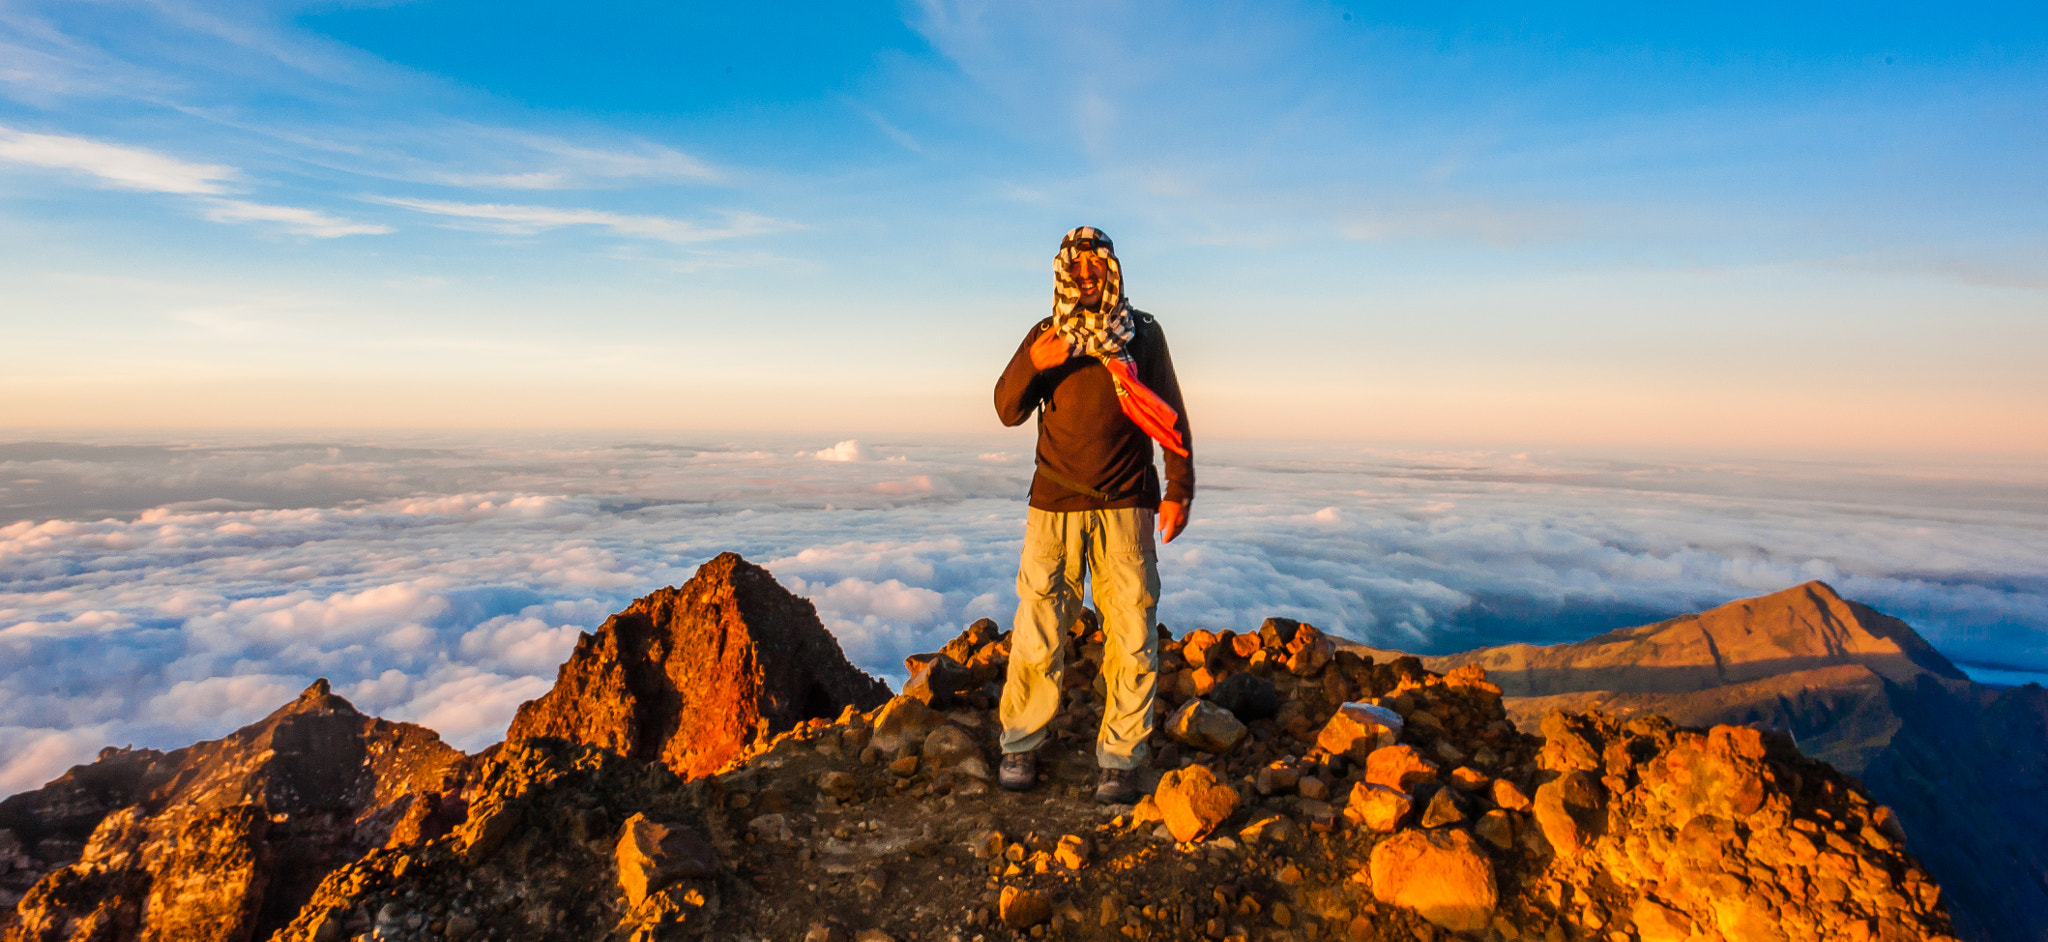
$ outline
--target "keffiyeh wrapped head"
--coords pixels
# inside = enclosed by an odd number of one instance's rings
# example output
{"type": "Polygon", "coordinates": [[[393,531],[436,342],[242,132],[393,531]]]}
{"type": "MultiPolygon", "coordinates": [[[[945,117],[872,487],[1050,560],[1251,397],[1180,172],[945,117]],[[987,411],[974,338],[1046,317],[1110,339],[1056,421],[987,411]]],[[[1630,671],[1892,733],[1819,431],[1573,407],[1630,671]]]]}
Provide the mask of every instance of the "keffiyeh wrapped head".
{"type": "Polygon", "coordinates": [[[1110,239],[1097,228],[1083,226],[1067,231],[1055,260],[1055,290],[1053,320],[1055,329],[1069,341],[1075,353],[1092,356],[1122,356],[1124,345],[1134,336],[1135,328],[1128,301],[1124,295],[1120,265],[1110,239]],[[1105,266],[1099,304],[1093,309],[1081,307],[1082,290],[1070,272],[1075,260],[1083,254],[1095,255],[1105,266]]]}

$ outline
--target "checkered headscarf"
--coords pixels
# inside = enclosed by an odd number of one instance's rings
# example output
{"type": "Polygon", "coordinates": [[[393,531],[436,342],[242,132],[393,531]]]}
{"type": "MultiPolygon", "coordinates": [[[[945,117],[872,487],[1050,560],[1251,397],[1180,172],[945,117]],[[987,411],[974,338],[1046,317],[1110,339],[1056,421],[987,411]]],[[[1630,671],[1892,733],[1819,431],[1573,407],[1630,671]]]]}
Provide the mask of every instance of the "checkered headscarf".
{"type": "Polygon", "coordinates": [[[1124,296],[1120,266],[1110,239],[1096,228],[1083,226],[1071,230],[1065,235],[1055,261],[1056,282],[1053,309],[1054,328],[1068,340],[1074,352],[1099,358],[1116,357],[1130,361],[1123,349],[1135,334],[1135,323],[1128,301],[1124,296]],[[1099,309],[1092,311],[1079,308],[1081,292],[1070,273],[1071,263],[1084,252],[1095,254],[1106,263],[1099,309]]]}
{"type": "Polygon", "coordinates": [[[1124,293],[1120,266],[1110,239],[1096,228],[1083,226],[1066,233],[1055,261],[1056,284],[1053,311],[1053,329],[1069,343],[1070,354],[1094,356],[1107,369],[1121,410],[1145,433],[1169,451],[1185,456],[1189,454],[1183,437],[1177,428],[1178,412],[1138,379],[1134,361],[1126,347],[1136,334],[1135,317],[1124,293]],[[1106,263],[1099,306],[1093,312],[1079,307],[1081,292],[1068,269],[1082,252],[1091,252],[1106,263]]]}

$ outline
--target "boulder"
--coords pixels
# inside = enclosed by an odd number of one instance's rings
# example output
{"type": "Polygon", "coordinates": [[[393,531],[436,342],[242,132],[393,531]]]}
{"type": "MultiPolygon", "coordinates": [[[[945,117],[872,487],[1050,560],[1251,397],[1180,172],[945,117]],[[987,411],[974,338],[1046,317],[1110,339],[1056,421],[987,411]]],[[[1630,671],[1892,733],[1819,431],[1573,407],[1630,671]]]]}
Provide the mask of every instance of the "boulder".
{"type": "Polygon", "coordinates": [[[631,758],[662,763],[681,776],[694,777],[716,771],[763,738],[812,718],[832,719],[848,704],[867,710],[888,700],[887,686],[853,666],[819,621],[813,604],[788,592],[764,569],[728,552],[704,564],[684,586],[659,589],[609,618],[595,633],[583,635],[546,696],[521,704],[506,740],[553,737],[606,749],[631,758]]]}
{"type": "Polygon", "coordinates": [[[1459,829],[1428,831],[1405,830],[1376,845],[1368,859],[1373,895],[1382,902],[1410,909],[1436,926],[1455,932],[1479,932],[1490,926],[1498,901],[1498,888],[1492,863],[1469,834],[1459,829]]]}
{"type": "Polygon", "coordinates": [[[902,694],[936,709],[944,709],[953,706],[960,694],[980,686],[974,673],[948,655],[941,653],[933,655],[920,655],[921,661],[910,675],[903,688],[902,694]]]}
{"type": "Polygon", "coordinates": [[[947,643],[938,653],[963,666],[971,664],[975,659],[975,655],[986,646],[999,640],[1000,631],[995,621],[983,617],[970,624],[958,635],[947,643]]]}
{"type": "Polygon", "coordinates": [[[654,821],[637,812],[622,827],[614,852],[619,884],[630,908],[638,908],[650,896],[680,879],[711,877],[719,870],[717,855],[707,843],[689,830],[670,824],[654,821]]]}
{"type": "Polygon", "coordinates": [[[1412,792],[1415,785],[1437,781],[1438,766],[1424,757],[1417,749],[1408,745],[1394,745],[1376,749],[1367,756],[1365,781],[1399,791],[1412,792]]]}
{"type": "Polygon", "coordinates": [[[1298,627],[1286,648],[1287,654],[1286,666],[1290,673],[1302,677],[1310,677],[1319,673],[1335,659],[1335,643],[1313,626],[1304,624],[1298,627]]]}
{"type": "Polygon", "coordinates": [[[894,757],[904,755],[906,748],[920,747],[928,734],[946,721],[944,715],[909,697],[899,696],[888,701],[876,717],[868,745],[885,756],[894,757]]]}
{"type": "Polygon", "coordinates": [[[1345,755],[1363,761],[1375,750],[1395,745],[1405,725],[1401,716],[1393,710],[1377,705],[1361,703],[1343,703],[1318,734],[1315,746],[1318,750],[1331,755],[1345,755]]]}
{"type": "Polygon", "coordinates": [[[1228,710],[1205,699],[1191,699],[1172,714],[1166,723],[1165,732],[1173,740],[1189,747],[1212,753],[1227,753],[1236,747],[1248,733],[1247,727],[1228,710]]]}
{"type": "MultiPolygon", "coordinates": [[[[1225,709],[1242,722],[1250,722],[1276,717],[1280,708],[1280,695],[1271,682],[1252,674],[1244,673],[1231,674],[1225,678],[1211,672],[1214,687],[1204,696],[1213,703],[1225,709]]],[[[1197,678],[1198,684],[1202,681],[1203,675],[1198,671],[1197,678]]]]}
{"type": "Polygon", "coordinates": [[[1534,802],[1534,813],[1545,838],[1559,855],[1577,854],[1604,829],[1604,789],[1598,778],[1589,772],[1574,769],[1539,787],[1534,802]]]}
{"type": "Polygon", "coordinates": [[[933,773],[944,770],[951,769],[979,780],[989,780],[991,775],[980,747],[965,729],[950,723],[943,723],[926,735],[921,748],[922,763],[933,773]]]}
{"type": "Polygon", "coordinates": [[[1345,817],[1348,822],[1375,832],[1387,832],[1396,829],[1413,806],[1413,798],[1406,792],[1366,782],[1354,784],[1345,808],[1345,817]]]}
{"type": "Polygon", "coordinates": [[[1164,818],[1164,823],[1177,841],[1188,842],[1200,840],[1219,826],[1236,810],[1239,800],[1236,791],[1227,784],[1220,783],[1206,766],[1194,765],[1183,769],[1167,772],[1161,779],[1152,797],[1164,818]]]}
{"type": "Polygon", "coordinates": [[[1258,632],[1258,641],[1261,646],[1274,649],[1285,649],[1292,640],[1301,625],[1298,621],[1282,617],[1269,617],[1264,620],[1258,632]]]}

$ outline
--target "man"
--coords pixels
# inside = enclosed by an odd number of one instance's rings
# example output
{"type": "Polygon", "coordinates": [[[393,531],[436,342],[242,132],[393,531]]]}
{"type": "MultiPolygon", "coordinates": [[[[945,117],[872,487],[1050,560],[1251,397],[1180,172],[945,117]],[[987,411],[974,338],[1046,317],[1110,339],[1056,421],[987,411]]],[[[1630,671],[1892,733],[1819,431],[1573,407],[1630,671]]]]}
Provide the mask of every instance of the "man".
{"type": "Polygon", "coordinates": [[[1169,543],[1184,530],[1194,487],[1188,419],[1163,332],[1152,317],[1129,307],[1112,241],[1097,229],[1082,226],[1067,233],[1056,258],[1053,314],[1030,330],[995,387],[995,408],[1005,426],[1016,426],[1038,411],[1038,437],[1007,679],[1000,705],[1003,753],[998,783],[1010,790],[1028,789],[1036,780],[1036,754],[1060,705],[1065,644],[1081,609],[1083,582],[1090,580],[1105,639],[1103,669],[1108,692],[1095,753],[1102,774],[1094,797],[1105,804],[1136,801],[1136,769],[1146,760],[1156,692],[1158,651],[1155,614],[1160,584],[1153,532],[1169,543]],[[1165,450],[1165,491],[1152,461],[1155,440],[1165,450]]]}

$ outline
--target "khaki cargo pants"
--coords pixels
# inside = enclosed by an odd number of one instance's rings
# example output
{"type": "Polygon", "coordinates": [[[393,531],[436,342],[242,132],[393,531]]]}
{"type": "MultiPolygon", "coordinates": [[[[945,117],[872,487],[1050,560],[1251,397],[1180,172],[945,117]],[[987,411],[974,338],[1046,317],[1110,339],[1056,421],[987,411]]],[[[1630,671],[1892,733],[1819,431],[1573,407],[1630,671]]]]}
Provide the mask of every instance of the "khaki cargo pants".
{"type": "Polygon", "coordinates": [[[1008,671],[1000,705],[1004,753],[1032,751],[1042,745],[1060,704],[1065,653],[1070,628],[1079,617],[1084,582],[1092,582],[1093,599],[1105,636],[1103,671],[1108,692],[1095,752],[1099,767],[1135,769],[1147,759],[1147,739],[1152,731],[1158,660],[1156,609],[1160,587],[1154,533],[1154,509],[1137,508],[1059,513],[1030,508],[1017,585],[1019,606],[1014,622],[1008,671]]]}

